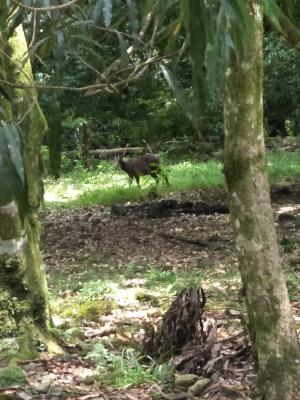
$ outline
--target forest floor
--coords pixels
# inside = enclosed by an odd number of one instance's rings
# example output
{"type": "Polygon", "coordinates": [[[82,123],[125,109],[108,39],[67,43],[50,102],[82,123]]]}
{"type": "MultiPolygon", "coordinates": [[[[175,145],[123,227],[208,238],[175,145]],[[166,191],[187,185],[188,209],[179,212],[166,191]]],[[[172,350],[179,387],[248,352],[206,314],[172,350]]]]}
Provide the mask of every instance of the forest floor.
{"type": "MultiPolygon", "coordinates": [[[[199,399],[250,399],[251,386],[255,376],[250,355],[249,341],[244,329],[246,317],[245,306],[239,294],[241,286],[228,214],[198,215],[176,215],[163,218],[141,218],[133,215],[121,216],[112,215],[109,208],[95,206],[90,208],[46,210],[41,211],[42,231],[42,251],[47,270],[52,309],[57,334],[64,338],[62,345],[66,350],[65,354],[53,357],[46,355],[40,359],[26,362],[22,365],[27,374],[27,383],[8,392],[23,400],[38,399],[127,400],[166,399],[170,400],[199,399]],[[187,354],[191,347],[182,348],[180,354],[171,359],[171,364],[176,365],[181,373],[196,372],[202,379],[195,391],[177,377],[174,381],[169,372],[164,374],[154,360],[151,368],[161,373],[147,375],[148,367],[138,367],[141,357],[135,360],[129,349],[140,350],[147,323],[157,329],[159,322],[178,292],[190,284],[202,286],[206,297],[204,323],[216,328],[208,330],[206,339],[211,341],[209,355],[201,367],[189,364],[187,354]],[[101,299],[109,303],[102,303],[102,310],[108,305],[109,311],[94,315],[93,304],[101,299]],[[130,372],[135,371],[136,376],[128,376],[130,372]]],[[[298,327],[300,319],[300,183],[287,186],[277,186],[272,189],[272,200],[281,254],[298,327]]],[[[221,190],[195,191],[183,194],[168,194],[168,198],[175,198],[180,201],[199,200],[209,204],[226,203],[226,194],[221,190]]]]}

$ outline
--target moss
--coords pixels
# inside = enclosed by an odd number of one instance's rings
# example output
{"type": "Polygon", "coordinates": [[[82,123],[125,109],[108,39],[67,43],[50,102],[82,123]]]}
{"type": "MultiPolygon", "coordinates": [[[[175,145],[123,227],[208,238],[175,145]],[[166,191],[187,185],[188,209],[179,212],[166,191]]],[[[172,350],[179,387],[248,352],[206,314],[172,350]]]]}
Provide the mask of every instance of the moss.
{"type": "Polygon", "coordinates": [[[135,296],[136,300],[140,301],[149,302],[153,307],[158,306],[160,305],[160,301],[158,297],[152,294],[141,291],[140,291],[135,294],[135,296]]]}
{"type": "Polygon", "coordinates": [[[9,366],[0,370],[0,387],[4,387],[18,385],[26,383],[26,376],[24,372],[21,368],[17,367],[13,367],[9,366]]]}
{"type": "Polygon", "coordinates": [[[0,236],[2,240],[10,240],[20,236],[22,231],[21,220],[14,215],[8,214],[3,214],[2,212],[1,219],[0,232],[0,236]]]}
{"type": "Polygon", "coordinates": [[[287,342],[281,344],[281,353],[275,352],[269,353],[267,363],[264,367],[258,370],[258,377],[257,384],[262,393],[264,393],[265,398],[271,398],[271,393],[276,394],[276,399],[283,400],[287,398],[287,393],[296,395],[293,397],[288,397],[297,399],[300,392],[300,364],[294,362],[298,354],[298,361],[300,358],[300,352],[299,348],[295,348],[287,342]]]}
{"type": "Polygon", "coordinates": [[[0,319],[1,323],[0,330],[0,338],[4,338],[14,334],[15,333],[17,328],[15,320],[10,316],[8,311],[6,310],[1,310],[0,313],[0,319]]]}
{"type": "Polygon", "coordinates": [[[108,300],[99,300],[91,301],[91,300],[84,303],[79,307],[78,311],[78,315],[82,318],[87,319],[93,321],[97,320],[101,316],[110,314],[116,307],[116,303],[112,301],[108,300]]]}
{"type": "Polygon", "coordinates": [[[70,334],[73,338],[81,340],[85,340],[85,336],[83,330],[78,327],[73,327],[75,328],[71,328],[67,330],[67,334],[70,334]]]}

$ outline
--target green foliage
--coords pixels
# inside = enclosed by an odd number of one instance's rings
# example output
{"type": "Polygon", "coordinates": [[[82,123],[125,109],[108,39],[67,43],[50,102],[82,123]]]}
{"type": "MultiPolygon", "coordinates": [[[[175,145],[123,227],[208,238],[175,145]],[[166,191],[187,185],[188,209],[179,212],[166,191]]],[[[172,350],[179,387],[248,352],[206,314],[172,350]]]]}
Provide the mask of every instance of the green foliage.
{"type": "MultiPolygon", "coordinates": [[[[79,165],[73,172],[63,176],[59,182],[48,180],[44,181],[46,190],[45,199],[46,205],[62,207],[85,206],[96,204],[111,205],[119,202],[134,201],[139,201],[147,199],[152,187],[156,187],[152,178],[143,177],[141,180],[142,191],[133,183],[130,188],[127,176],[113,164],[106,161],[99,164],[96,172],[86,171],[79,165]]],[[[191,161],[179,162],[168,167],[168,174],[170,182],[169,189],[161,182],[158,187],[158,195],[170,191],[177,192],[199,189],[208,189],[222,187],[225,185],[221,162],[213,160],[206,162],[191,161]]],[[[273,152],[268,155],[268,170],[271,183],[290,182],[296,179],[300,176],[299,152],[273,152]]]]}
{"type": "Polygon", "coordinates": [[[165,270],[158,268],[154,267],[146,274],[145,287],[154,290],[161,288],[166,292],[171,294],[175,294],[184,288],[189,287],[201,286],[201,283],[203,279],[204,273],[203,271],[199,271],[191,273],[184,272],[180,274],[176,272],[165,270]]]}
{"type": "Polygon", "coordinates": [[[0,369],[0,387],[7,387],[16,385],[20,385],[26,383],[26,376],[24,372],[21,368],[17,367],[5,367],[7,368],[0,369]]]}
{"type": "Polygon", "coordinates": [[[78,311],[79,318],[80,317],[89,320],[93,321],[97,321],[101,316],[108,315],[116,308],[116,304],[113,301],[109,300],[88,300],[79,306],[78,311]]]}
{"type": "Polygon", "coordinates": [[[161,64],[160,66],[164,75],[164,76],[173,92],[175,98],[187,117],[192,121],[193,121],[192,107],[191,106],[190,101],[188,96],[181,85],[181,84],[176,78],[172,72],[168,69],[166,65],[161,64]]]}
{"type": "Polygon", "coordinates": [[[286,237],[283,237],[280,242],[280,244],[283,248],[285,253],[291,253],[296,244],[294,241],[286,237]]]}
{"type": "Polygon", "coordinates": [[[290,271],[291,272],[289,272],[285,274],[286,280],[286,282],[290,298],[291,301],[299,301],[300,299],[300,278],[299,273],[290,271]]]}
{"type": "Polygon", "coordinates": [[[277,151],[279,152],[273,152],[269,153],[267,158],[269,178],[271,183],[277,183],[292,182],[300,176],[300,156],[299,152],[283,152],[277,151]]]}
{"type": "Polygon", "coordinates": [[[1,122],[0,127],[0,148],[1,152],[0,157],[0,187],[7,189],[1,191],[0,198],[0,205],[4,205],[17,198],[19,205],[25,202],[25,176],[23,160],[21,152],[21,143],[19,131],[16,125],[1,122]]]}
{"type": "Polygon", "coordinates": [[[160,382],[167,380],[173,372],[173,367],[166,364],[158,364],[150,359],[145,359],[140,353],[135,350],[130,348],[123,350],[122,355],[115,354],[107,349],[101,342],[97,342],[90,353],[87,354],[86,358],[96,362],[98,379],[104,384],[117,387],[123,387],[129,385],[160,382]]]}
{"type": "Polygon", "coordinates": [[[106,298],[110,295],[115,292],[116,288],[114,287],[116,286],[111,283],[106,281],[98,280],[95,281],[88,281],[80,291],[81,296],[87,299],[91,300],[100,299],[104,299],[106,298]]]}
{"type": "Polygon", "coordinates": [[[264,67],[266,72],[264,75],[264,92],[265,114],[267,122],[267,130],[270,135],[280,135],[285,136],[290,134],[295,135],[300,135],[300,110],[299,112],[300,96],[299,90],[300,84],[300,78],[299,74],[300,66],[300,56],[299,52],[291,48],[281,36],[273,32],[269,32],[264,39],[264,67]],[[290,128],[286,125],[290,123],[290,128]]]}
{"type": "Polygon", "coordinates": [[[148,274],[145,284],[146,287],[150,288],[154,288],[157,286],[167,286],[171,287],[175,284],[178,279],[179,278],[177,274],[171,271],[164,271],[157,268],[151,268],[150,272],[148,274]]]}

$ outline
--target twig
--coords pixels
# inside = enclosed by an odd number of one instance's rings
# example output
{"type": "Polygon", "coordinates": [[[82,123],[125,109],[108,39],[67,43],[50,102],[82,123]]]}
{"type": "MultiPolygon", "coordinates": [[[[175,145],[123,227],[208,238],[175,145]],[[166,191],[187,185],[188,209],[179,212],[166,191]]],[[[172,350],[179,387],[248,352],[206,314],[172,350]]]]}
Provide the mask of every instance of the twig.
{"type": "Polygon", "coordinates": [[[138,398],[130,394],[126,393],[126,397],[130,400],[138,400],[138,398]]]}
{"type": "Polygon", "coordinates": [[[30,50],[30,49],[33,45],[35,41],[36,33],[37,18],[37,14],[36,9],[33,13],[33,20],[32,37],[30,43],[28,46],[28,50],[30,50]]]}
{"type": "Polygon", "coordinates": [[[175,240],[181,241],[186,243],[191,244],[197,245],[203,247],[207,247],[207,242],[205,242],[199,239],[194,239],[182,236],[178,236],[178,235],[165,232],[161,231],[154,231],[154,233],[165,238],[175,240]]]}
{"type": "Polygon", "coordinates": [[[59,5],[54,6],[42,7],[34,7],[26,5],[22,3],[17,0],[13,0],[13,2],[19,6],[19,7],[36,12],[45,12],[50,11],[63,9],[69,7],[79,1],[77,0],[71,0],[67,3],[59,5]]]}

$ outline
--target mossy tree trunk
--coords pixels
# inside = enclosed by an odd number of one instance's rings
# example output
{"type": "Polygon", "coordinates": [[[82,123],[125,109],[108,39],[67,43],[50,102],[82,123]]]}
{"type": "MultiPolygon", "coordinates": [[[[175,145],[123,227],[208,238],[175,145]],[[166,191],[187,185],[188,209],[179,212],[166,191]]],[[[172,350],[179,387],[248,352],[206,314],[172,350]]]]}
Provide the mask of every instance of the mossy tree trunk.
{"type": "MultiPolygon", "coordinates": [[[[42,344],[51,351],[59,350],[49,333],[49,316],[47,288],[44,267],[39,248],[39,224],[37,214],[40,201],[38,162],[41,138],[46,127],[46,122],[42,112],[37,102],[37,96],[34,89],[16,89],[10,91],[10,99],[0,96],[1,118],[3,122],[0,127],[1,142],[0,151],[0,158],[2,165],[0,200],[0,348],[2,364],[14,359],[35,357],[39,348],[42,344]],[[14,143],[20,142],[20,146],[4,145],[10,131],[20,136],[14,143]],[[3,169],[7,174],[6,178],[3,169]]],[[[32,84],[32,74],[30,62],[25,60],[27,47],[23,30],[20,25],[8,42],[3,30],[0,35],[0,47],[9,57],[2,52],[0,56],[0,72],[2,77],[17,84],[32,84]]]]}
{"type": "Polygon", "coordinates": [[[258,379],[258,388],[265,400],[294,400],[300,397],[300,361],[299,346],[284,277],[282,270],[272,212],[266,166],[264,139],[262,83],[263,69],[262,46],[263,24],[260,2],[253,0],[250,2],[253,10],[252,21],[255,27],[255,39],[247,44],[243,59],[238,62],[233,53],[231,57],[230,66],[226,72],[224,116],[225,122],[225,155],[224,166],[230,201],[231,221],[233,227],[242,281],[245,290],[249,319],[249,329],[257,365],[258,379]]]}

